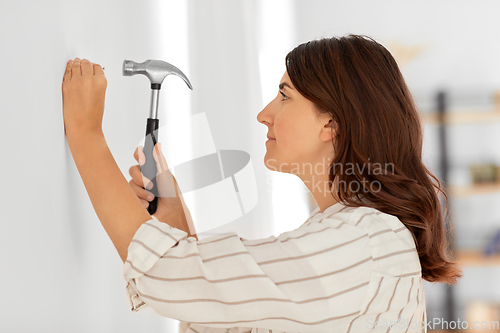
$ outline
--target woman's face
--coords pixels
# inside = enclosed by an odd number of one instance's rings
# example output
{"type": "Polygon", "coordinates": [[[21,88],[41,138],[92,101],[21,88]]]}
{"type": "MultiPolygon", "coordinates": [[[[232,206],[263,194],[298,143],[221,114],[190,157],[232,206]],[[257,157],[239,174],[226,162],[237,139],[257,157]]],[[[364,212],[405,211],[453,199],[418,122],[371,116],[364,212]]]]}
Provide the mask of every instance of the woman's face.
{"type": "Polygon", "coordinates": [[[333,157],[333,148],[331,140],[332,136],[330,123],[331,117],[327,114],[318,115],[314,104],[299,93],[294,87],[286,71],[279,85],[279,93],[257,116],[258,121],[268,126],[268,137],[276,139],[266,142],[267,151],[265,157],[265,165],[269,170],[291,173],[300,176],[304,174],[310,174],[311,165],[314,173],[315,164],[324,162],[324,160],[333,157]]]}

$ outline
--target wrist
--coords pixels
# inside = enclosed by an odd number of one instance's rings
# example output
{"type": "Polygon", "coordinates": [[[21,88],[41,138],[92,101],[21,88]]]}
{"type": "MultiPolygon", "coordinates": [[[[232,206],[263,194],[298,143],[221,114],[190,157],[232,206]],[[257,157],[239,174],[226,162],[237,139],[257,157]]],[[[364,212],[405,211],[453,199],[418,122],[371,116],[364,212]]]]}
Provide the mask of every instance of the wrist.
{"type": "Polygon", "coordinates": [[[72,131],[66,134],[69,147],[72,151],[80,149],[88,149],[91,144],[97,141],[105,141],[104,135],[102,131],[97,131],[93,132],[87,131],[72,131]]]}

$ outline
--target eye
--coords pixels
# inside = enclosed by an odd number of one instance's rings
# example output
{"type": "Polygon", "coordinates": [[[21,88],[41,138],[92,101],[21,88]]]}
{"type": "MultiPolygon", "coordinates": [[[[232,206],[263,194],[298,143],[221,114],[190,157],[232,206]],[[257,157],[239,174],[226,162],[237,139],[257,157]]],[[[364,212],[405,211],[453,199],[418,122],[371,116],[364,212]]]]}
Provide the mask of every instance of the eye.
{"type": "Polygon", "coordinates": [[[286,95],[281,91],[280,90],[280,94],[283,96],[283,100],[286,100],[290,98],[286,95]]]}

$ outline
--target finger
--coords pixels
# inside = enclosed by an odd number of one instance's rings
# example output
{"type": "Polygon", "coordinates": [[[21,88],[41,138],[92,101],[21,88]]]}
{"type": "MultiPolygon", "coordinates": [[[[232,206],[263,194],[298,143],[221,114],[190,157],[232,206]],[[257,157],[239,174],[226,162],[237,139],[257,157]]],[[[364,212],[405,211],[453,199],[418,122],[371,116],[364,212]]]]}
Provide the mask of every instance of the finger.
{"type": "Polygon", "coordinates": [[[149,204],[149,202],[142,199],[140,199],[141,202],[146,209],[148,208],[149,204]]]}
{"type": "Polygon", "coordinates": [[[93,67],[89,60],[88,59],[84,59],[82,60],[81,61],[81,68],[82,76],[88,76],[93,75],[93,67]]]}
{"type": "Polygon", "coordinates": [[[132,178],[133,181],[139,186],[143,188],[152,189],[153,185],[153,183],[147,178],[142,175],[139,165],[134,165],[136,166],[132,166],[129,170],[129,173],[132,178]]]}
{"type": "Polygon", "coordinates": [[[64,76],[63,77],[63,82],[64,82],[71,79],[71,66],[73,61],[71,60],[69,60],[66,67],[64,76]]]}
{"type": "Polygon", "coordinates": [[[71,70],[72,72],[72,79],[78,77],[82,76],[80,63],[81,62],[80,58],[77,57],[73,62],[71,70]]]}
{"type": "Polygon", "coordinates": [[[104,75],[104,72],[102,67],[100,66],[102,65],[97,64],[93,64],[94,75],[104,75]]]}
{"type": "Polygon", "coordinates": [[[166,160],[162,152],[161,147],[161,143],[157,143],[154,148],[153,151],[153,156],[157,164],[157,167],[158,173],[162,173],[168,170],[168,165],[166,160]]]}
{"type": "Polygon", "coordinates": [[[157,168],[157,180],[159,188],[159,196],[164,197],[179,197],[178,185],[176,179],[170,171],[168,165],[164,156],[161,150],[161,144],[157,143],[153,152],[153,156],[156,162],[157,168]]]}
{"type": "Polygon", "coordinates": [[[154,194],[151,193],[135,183],[132,179],[129,183],[131,187],[134,191],[138,198],[148,202],[154,199],[154,194]]]}
{"type": "Polygon", "coordinates": [[[143,146],[139,146],[135,151],[134,153],[134,157],[141,167],[145,162],[145,156],[143,152],[144,147],[143,146]]]}

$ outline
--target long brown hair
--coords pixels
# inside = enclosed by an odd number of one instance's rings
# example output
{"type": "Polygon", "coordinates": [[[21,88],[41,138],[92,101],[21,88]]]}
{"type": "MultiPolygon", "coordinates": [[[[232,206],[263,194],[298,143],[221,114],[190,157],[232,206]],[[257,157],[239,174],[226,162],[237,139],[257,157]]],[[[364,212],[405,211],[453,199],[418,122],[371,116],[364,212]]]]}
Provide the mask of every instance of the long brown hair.
{"type": "Polygon", "coordinates": [[[421,120],[413,99],[396,62],[388,50],[368,36],[350,34],[339,38],[335,37],[311,41],[298,46],[286,55],[286,68],[293,85],[305,97],[314,103],[319,113],[328,113],[337,124],[337,135],[333,141],[335,152],[329,171],[330,193],[334,184],[350,184],[349,186],[336,186],[337,199],[350,207],[367,206],[366,198],[370,207],[398,217],[413,235],[422,268],[422,277],[429,282],[443,282],[454,285],[463,274],[450,259],[449,247],[438,193],[442,193],[446,199],[446,213],[448,205],[448,199],[438,178],[431,173],[422,162],[422,149],[423,133],[421,120]],[[351,172],[339,172],[338,166],[349,165],[358,167],[351,168],[351,172]],[[351,184],[356,184],[360,190],[353,191],[351,184]]]}

